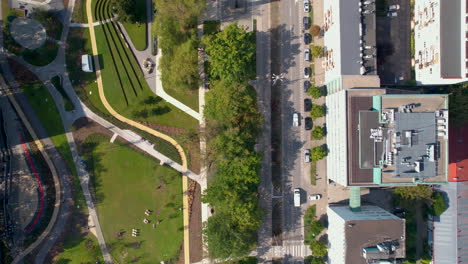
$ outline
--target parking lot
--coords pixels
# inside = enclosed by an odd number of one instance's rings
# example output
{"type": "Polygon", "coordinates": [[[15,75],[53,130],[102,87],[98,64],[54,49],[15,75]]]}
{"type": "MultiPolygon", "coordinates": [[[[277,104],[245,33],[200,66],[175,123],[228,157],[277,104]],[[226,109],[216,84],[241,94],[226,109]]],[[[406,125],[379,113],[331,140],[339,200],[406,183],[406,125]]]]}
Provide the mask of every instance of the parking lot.
{"type": "Polygon", "coordinates": [[[395,12],[396,16],[391,17],[387,16],[388,12],[377,12],[377,25],[376,29],[378,74],[381,80],[381,85],[392,84],[406,84],[411,78],[411,49],[410,51],[411,17],[410,4],[409,0],[386,0],[387,6],[382,7],[388,10],[388,6],[397,4],[401,7],[395,12]]]}

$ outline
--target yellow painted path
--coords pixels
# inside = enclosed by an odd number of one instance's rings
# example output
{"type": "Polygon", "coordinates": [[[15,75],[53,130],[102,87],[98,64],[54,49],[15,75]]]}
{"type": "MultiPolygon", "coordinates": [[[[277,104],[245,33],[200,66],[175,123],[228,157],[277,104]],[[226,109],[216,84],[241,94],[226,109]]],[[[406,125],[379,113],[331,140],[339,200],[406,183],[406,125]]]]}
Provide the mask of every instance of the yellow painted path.
{"type": "MultiPolygon", "coordinates": [[[[104,91],[98,56],[98,52],[94,28],[91,3],[92,0],[88,0],[86,4],[86,11],[88,20],[89,30],[94,61],[94,67],[96,72],[97,82],[100,99],[103,104],[109,113],[120,121],[128,124],[134,127],[170,142],[178,151],[182,161],[182,166],[185,171],[187,170],[187,161],[185,153],[183,149],[178,142],[171,137],[153,129],[143,125],[133,120],[126,118],[115,111],[108,102],[105,96],[104,91]]],[[[183,213],[184,235],[184,256],[185,264],[190,264],[189,243],[189,225],[188,202],[188,178],[184,174],[182,179],[183,195],[183,213]]]]}

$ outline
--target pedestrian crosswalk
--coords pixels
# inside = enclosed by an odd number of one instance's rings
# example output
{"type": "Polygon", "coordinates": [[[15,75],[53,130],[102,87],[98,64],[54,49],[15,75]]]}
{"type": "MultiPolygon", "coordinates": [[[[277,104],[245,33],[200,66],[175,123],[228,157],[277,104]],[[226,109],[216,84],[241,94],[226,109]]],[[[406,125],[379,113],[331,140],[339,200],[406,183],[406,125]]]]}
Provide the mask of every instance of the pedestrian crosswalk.
{"type": "Polygon", "coordinates": [[[287,257],[303,257],[307,256],[311,254],[309,247],[305,245],[303,240],[291,240],[287,241],[283,241],[283,246],[273,246],[271,249],[271,256],[280,258],[287,257]]]}

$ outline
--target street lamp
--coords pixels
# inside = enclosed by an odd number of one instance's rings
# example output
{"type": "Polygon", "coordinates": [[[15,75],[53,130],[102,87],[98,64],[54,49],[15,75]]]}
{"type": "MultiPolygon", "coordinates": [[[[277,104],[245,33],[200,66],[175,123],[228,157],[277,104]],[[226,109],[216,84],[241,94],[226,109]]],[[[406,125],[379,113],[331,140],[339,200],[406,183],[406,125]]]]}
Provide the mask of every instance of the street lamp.
{"type": "Polygon", "coordinates": [[[276,85],[277,81],[283,81],[284,79],[284,78],[283,74],[275,75],[277,74],[272,74],[273,85],[276,85]]]}

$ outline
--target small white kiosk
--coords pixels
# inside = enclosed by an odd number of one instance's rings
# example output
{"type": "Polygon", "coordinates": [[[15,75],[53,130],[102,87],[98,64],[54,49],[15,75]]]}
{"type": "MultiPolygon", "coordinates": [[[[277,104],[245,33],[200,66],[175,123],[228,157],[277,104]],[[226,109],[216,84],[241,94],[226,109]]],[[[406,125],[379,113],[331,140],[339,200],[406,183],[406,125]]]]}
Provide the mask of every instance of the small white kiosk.
{"type": "Polygon", "coordinates": [[[93,66],[92,59],[91,55],[85,54],[86,55],[82,55],[82,70],[85,72],[93,72],[93,66]]]}

